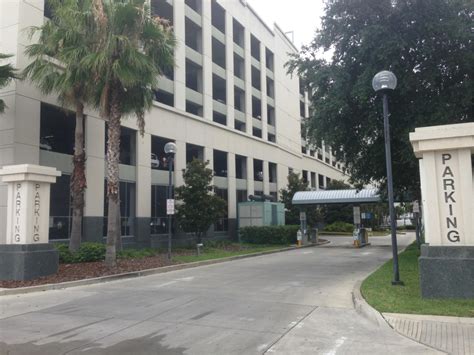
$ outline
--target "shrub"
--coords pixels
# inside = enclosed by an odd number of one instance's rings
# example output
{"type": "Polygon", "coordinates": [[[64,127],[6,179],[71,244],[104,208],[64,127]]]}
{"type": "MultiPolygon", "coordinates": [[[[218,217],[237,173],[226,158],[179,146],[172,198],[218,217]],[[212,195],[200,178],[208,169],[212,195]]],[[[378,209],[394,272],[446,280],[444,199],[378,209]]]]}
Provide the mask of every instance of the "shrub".
{"type": "Polygon", "coordinates": [[[105,259],[106,245],[101,243],[84,242],[86,243],[82,243],[78,251],[74,255],[75,262],[86,262],[101,261],[105,259]]]}
{"type": "Polygon", "coordinates": [[[72,253],[70,252],[67,244],[54,244],[55,248],[58,250],[59,254],[59,262],[62,263],[73,263],[74,261],[74,257],[72,253]]]}
{"type": "Polygon", "coordinates": [[[252,244],[296,244],[296,235],[299,228],[299,225],[282,225],[280,226],[266,226],[256,227],[256,226],[240,228],[239,232],[241,236],[241,241],[252,244]]]}
{"type": "Polygon", "coordinates": [[[74,263],[87,262],[100,261],[105,259],[105,255],[106,249],[105,244],[99,243],[86,242],[82,243],[78,251],[74,253],[70,252],[67,244],[55,244],[55,248],[59,251],[59,263],[74,263]]]}
{"type": "Polygon", "coordinates": [[[157,253],[157,251],[153,249],[147,248],[143,249],[138,249],[140,250],[134,249],[127,249],[123,250],[118,253],[118,257],[124,259],[139,259],[141,258],[155,256],[157,253]]]}
{"type": "Polygon", "coordinates": [[[354,229],[353,225],[349,223],[338,221],[331,224],[326,225],[323,230],[329,232],[339,232],[352,233],[354,229]]]}

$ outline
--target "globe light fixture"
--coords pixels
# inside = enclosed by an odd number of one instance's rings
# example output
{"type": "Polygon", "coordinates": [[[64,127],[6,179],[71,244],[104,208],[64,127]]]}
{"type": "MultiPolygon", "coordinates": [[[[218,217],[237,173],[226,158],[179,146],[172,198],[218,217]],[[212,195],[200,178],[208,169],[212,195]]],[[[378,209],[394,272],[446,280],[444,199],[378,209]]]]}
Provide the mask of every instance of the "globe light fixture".
{"type": "Polygon", "coordinates": [[[174,142],[169,142],[165,144],[164,148],[164,152],[167,154],[175,154],[177,150],[176,145],[174,142]]]}
{"type": "Polygon", "coordinates": [[[372,86],[375,92],[379,92],[383,94],[383,106],[384,128],[385,150],[386,160],[387,182],[391,231],[392,250],[393,258],[393,274],[392,285],[403,285],[403,283],[400,279],[399,273],[398,252],[396,230],[396,217],[394,204],[393,183],[390,137],[389,115],[388,104],[388,93],[396,88],[397,84],[397,78],[392,72],[384,70],[378,73],[373,77],[372,86]]]}
{"type": "Polygon", "coordinates": [[[395,75],[391,72],[386,70],[378,73],[373,77],[372,84],[374,91],[378,92],[382,90],[393,90],[396,88],[397,84],[397,79],[395,75]]]}

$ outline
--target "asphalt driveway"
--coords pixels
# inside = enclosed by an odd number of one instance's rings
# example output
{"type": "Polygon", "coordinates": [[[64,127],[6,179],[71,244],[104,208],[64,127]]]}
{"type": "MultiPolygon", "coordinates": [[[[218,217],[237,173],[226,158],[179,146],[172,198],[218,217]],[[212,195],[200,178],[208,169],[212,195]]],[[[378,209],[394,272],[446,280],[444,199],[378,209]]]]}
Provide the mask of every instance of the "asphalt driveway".
{"type": "MultiPolygon", "coordinates": [[[[378,326],[357,313],[353,308],[351,294],[354,284],[391,257],[389,237],[376,237],[372,239],[373,245],[362,249],[349,248],[350,238],[332,237],[332,243],[322,247],[308,248],[150,276],[95,285],[21,295],[0,297],[0,354],[217,354],[392,354],[430,354],[434,351],[399,335],[393,330],[378,326]]],[[[399,238],[399,247],[404,247],[412,240],[413,236],[403,236],[399,238]]]]}

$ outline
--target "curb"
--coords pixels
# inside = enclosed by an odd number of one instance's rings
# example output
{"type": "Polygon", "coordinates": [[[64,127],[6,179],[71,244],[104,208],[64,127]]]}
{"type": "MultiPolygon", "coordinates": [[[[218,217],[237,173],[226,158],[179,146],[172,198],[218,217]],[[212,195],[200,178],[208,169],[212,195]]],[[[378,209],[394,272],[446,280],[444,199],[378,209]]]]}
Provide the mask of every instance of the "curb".
{"type": "Polygon", "coordinates": [[[354,307],[357,313],[361,314],[363,316],[367,319],[376,324],[380,327],[384,327],[388,329],[392,329],[383,316],[379,312],[369,305],[363,297],[360,290],[362,282],[362,280],[358,280],[354,286],[352,293],[352,299],[354,307]]]}
{"type": "Polygon", "coordinates": [[[136,271],[118,274],[72,281],[68,281],[54,284],[47,284],[34,286],[14,288],[8,288],[0,289],[0,297],[3,296],[25,294],[44,291],[63,289],[80,286],[91,285],[114,281],[158,274],[174,271],[203,266],[227,262],[242,259],[283,252],[305,248],[314,247],[330,243],[329,241],[316,244],[304,245],[299,247],[295,246],[286,248],[247,254],[228,257],[226,258],[214,259],[174,265],[136,271]]]}

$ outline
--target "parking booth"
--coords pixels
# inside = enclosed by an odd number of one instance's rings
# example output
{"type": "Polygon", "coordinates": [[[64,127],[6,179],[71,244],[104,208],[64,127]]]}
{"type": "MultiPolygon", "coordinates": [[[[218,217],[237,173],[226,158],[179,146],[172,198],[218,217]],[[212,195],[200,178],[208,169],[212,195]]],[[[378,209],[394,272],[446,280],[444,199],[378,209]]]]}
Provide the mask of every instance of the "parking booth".
{"type": "MultiPolygon", "coordinates": [[[[369,245],[368,236],[368,230],[363,225],[363,220],[367,220],[370,219],[370,214],[360,213],[360,204],[377,203],[381,201],[378,190],[374,189],[364,189],[360,190],[352,189],[346,189],[342,190],[330,190],[302,191],[296,192],[292,200],[292,204],[301,207],[307,207],[328,204],[353,204],[354,220],[353,243],[354,247],[361,247],[369,245]]],[[[317,238],[317,231],[312,231],[311,233],[313,238],[317,238]]]]}

